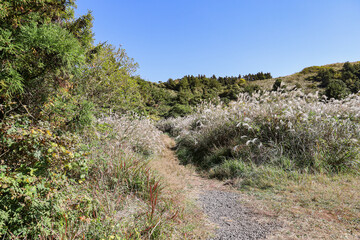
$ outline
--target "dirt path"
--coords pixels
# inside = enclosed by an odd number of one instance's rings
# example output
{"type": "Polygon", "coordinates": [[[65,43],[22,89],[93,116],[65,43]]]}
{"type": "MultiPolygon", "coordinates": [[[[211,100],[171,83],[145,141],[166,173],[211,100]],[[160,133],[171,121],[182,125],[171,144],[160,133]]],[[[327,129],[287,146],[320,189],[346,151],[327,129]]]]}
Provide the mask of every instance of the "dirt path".
{"type": "Polygon", "coordinates": [[[222,182],[216,180],[203,178],[196,173],[194,169],[180,165],[172,149],[176,146],[174,140],[163,134],[162,139],[166,147],[161,158],[156,159],[150,163],[151,167],[157,171],[167,185],[164,190],[177,201],[193,206],[189,208],[188,217],[195,218],[193,232],[190,231],[186,238],[191,239],[263,239],[273,230],[279,226],[273,222],[256,213],[239,203],[242,199],[243,195],[222,182]]]}

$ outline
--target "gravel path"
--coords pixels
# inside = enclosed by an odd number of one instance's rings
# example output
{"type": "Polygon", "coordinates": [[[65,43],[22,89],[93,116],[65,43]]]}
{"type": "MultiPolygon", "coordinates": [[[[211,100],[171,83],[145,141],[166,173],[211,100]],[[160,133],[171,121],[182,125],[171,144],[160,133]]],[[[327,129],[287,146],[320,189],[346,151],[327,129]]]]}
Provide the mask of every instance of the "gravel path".
{"type": "Polygon", "coordinates": [[[217,224],[219,228],[217,229],[215,237],[210,240],[223,240],[228,239],[235,240],[264,239],[268,233],[280,226],[275,223],[259,223],[251,211],[240,204],[238,199],[239,195],[235,193],[223,191],[214,190],[212,191],[207,191],[200,195],[199,200],[205,212],[212,221],[217,224]]]}
{"type": "MultiPolygon", "coordinates": [[[[190,200],[199,203],[199,209],[196,209],[193,217],[199,217],[195,221],[205,224],[200,229],[196,229],[196,235],[189,235],[187,239],[204,239],[214,228],[214,222],[218,227],[214,237],[208,240],[232,239],[230,240],[245,239],[264,239],[272,231],[277,228],[279,224],[274,223],[274,219],[258,214],[253,213],[250,209],[243,206],[239,201],[240,193],[233,192],[232,188],[220,181],[213,179],[207,179],[200,176],[192,169],[179,165],[179,162],[172,148],[176,145],[173,139],[163,134],[162,139],[166,147],[163,152],[162,157],[150,162],[152,168],[156,170],[162,176],[164,181],[168,184],[164,194],[168,190],[170,195],[175,196],[178,200],[182,202],[190,200]],[[206,217],[213,223],[208,225],[206,217]]],[[[179,240],[185,238],[175,238],[179,240]]]]}

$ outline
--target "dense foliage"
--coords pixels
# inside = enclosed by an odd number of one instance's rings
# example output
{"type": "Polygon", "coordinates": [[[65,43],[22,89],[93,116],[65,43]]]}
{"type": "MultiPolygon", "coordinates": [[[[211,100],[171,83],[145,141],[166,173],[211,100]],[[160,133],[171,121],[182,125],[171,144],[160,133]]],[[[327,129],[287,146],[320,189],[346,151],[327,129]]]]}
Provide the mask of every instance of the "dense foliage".
{"type": "Polygon", "coordinates": [[[217,77],[214,75],[209,78],[204,75],[192,76],[194,75],[187,75],[180,79],[169,79],[167,82],[158,84],[159,90],[156,91],[172,96],[166,98],[161,103],[169,106],[162,108],[166,111],[159,112],[160,117],[171,117],[184,116],[192,112],[197,105],[205,101],[219,102],[219,100],[226,103],[236,100],[239,93],[245,92],[252,93],[257,90],[261,90],[259,86],[250,84],[246,81],[262,80],[271,78],[271,74],[260,72],[256,74],[249,74],[242,77],[241,75],[234,77],[217,77]]]}
{"type": "Polygon", "coordinates": [[[0,187],[0,238],[5,239],[87,239],[170,238],[173,228],[171,224],[176,215],[169,201],[162,197],[159,182],[148,168],[146,162],[154,154],[158,154],[162,146],[158,139],[159,131],[155,129],[149,120],[133,115],[121,118],[103,118],[99,121],[94,120],[110,110],[120,113],[129,111],[144,112],[143,98],[141,94],[149,84],[141,84],[141,80],[133,75],[137,66],[122,48],[116,48],[108,44],[93,45],[92,18],[90,13],[74,19],[74,0],[44,0],[30,1],[6,0],[0,2],[0,187]]]}
{"type": "Polygon", "coordinates": [[[356,93],[360,91],[360,63],[353,64],[346,62],[341,69],[337,71],[330,67],[318,67],[319,71],[316,75],[309,78],[308,80],[319,82],[321,87],[325,88],[325,95],[330,98],[341,99],[352,93],[356,93]]]}

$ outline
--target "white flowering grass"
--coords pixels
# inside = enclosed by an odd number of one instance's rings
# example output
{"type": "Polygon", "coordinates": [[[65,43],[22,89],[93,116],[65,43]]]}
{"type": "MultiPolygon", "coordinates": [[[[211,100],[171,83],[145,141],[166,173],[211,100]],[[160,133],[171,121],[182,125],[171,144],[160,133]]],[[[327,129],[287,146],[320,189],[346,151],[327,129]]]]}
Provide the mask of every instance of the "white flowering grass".
{"type": "Polygon", "coordinates": [[[307,95],[299,91],[286,93],[274,92],[250,96],[242,94],[237,102],[232,102],[230,106],[203,104],[195,114],[182,118],[164,120],[158,124],[162,130],[166,130],[178,137],[178,155],[184,163],[190,162],[209,172],[210,177],[225,179],[230,178],[233,185],[244,190],[249,189],[248,194],[259,197],[252,207],[257,210],[262,205],[268,207],[288,223],[275,239],[310,239],[317,238],[352,239],[360,234],[359,229],[360,210],[359,206],[360,180],[359,168],[360,106],[360,95],[352,95],[343,100],[328,100],[315,95],[307,95]]]}
{"type": "Polygon", "coordinates": [[[179,155],[186,162],[191,162],[210,171],[216,177],[225,178],[238,176],[245,173],[242,169],[229,171],[229,165],[233,167],[237,164],[229,164],[228,160],[234,159],[245,163],[249,166],[275,166],[283,170],[314,173],[321,172],[327,173],[345,171],[359,171],[360,107],[360,95],[351,95],[342,100],[329,100],[314,94],[305,94],[300,91],[285,92],[265,92],[262,96],[258,93],[251,96],[247,94],[239,94],[239,101],[233,102],[228,106],[207,104],[200,105],[196,113],[183,118],[172,119],[159,123],[160,127],[176,135],[179,143],[179,155]]]}
{"type": "Polygon", "coordinates": [[[176,208],[170,200],[163,196],[161,191],[162,187],[159,179],[153,173],[148,165],[148,160],[160,153],[163,147],[160,137],[161,132],[154,126],[151,120],[134,115],[111,115],[98,120],[94,128],[95,134],[88,134],[86,143],[91,150],[88,157],[93,161],[89,168],[89,179],[84,184],[84,188],[80,189],[77,197],[71,200],[76,202],[88,201],[91,207],[91,213],[83,213],[86,217],[81,223],[79,228],[69,220],[69,230],[66,237],[75,239],[72,234],[76,231],[78,236],[89,236],[103,239],[171,239],[174,228],[173,220],[177,218],[176,208]]]}
{"type": "Polygon", "coordinates": [[[99,137],[101,135],[107,137],[112,135],[115,139],[114,146],[123,149],[129,149],[142,153],[146,155],[160,153],[164,146],[162,142],[160,137],[162,132],[157,129],[154,125],[151,119],[146,118],[135,115],[125,115],[121,116],[115,114],[99,119],[98,123],[104,126],[102,133],[98,132],[99,137]]]}

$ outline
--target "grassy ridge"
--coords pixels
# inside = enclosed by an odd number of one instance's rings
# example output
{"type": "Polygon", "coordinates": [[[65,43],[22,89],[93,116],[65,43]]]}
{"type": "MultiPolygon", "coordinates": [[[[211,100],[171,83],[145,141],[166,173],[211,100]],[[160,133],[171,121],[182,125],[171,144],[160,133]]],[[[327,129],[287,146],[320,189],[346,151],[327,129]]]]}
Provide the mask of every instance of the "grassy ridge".
{"type": "MultiPolygon", "coordinates": [[[[319,83],[309,80],[311,78],[317,75],[321,70],[332,69],[336,71],[340,71],[343,67],[345,63],[334,63],[332,64],[328,64],[320,66],[313,66],[307,67],[296,73],[271,79],[259,80],[252,82],[252,84],[260,86],[264,90],[271,90],[276,79],[280,79],[284,85],[291,86],[297,85],[301,87],[304,92],[308,93],[312,92],[313,93],[317,91],[322,91],[323,89],[319,87],[319,83]]],[[[357,64],[360,62],[353,62],[350,64],[357,64]]]]}

